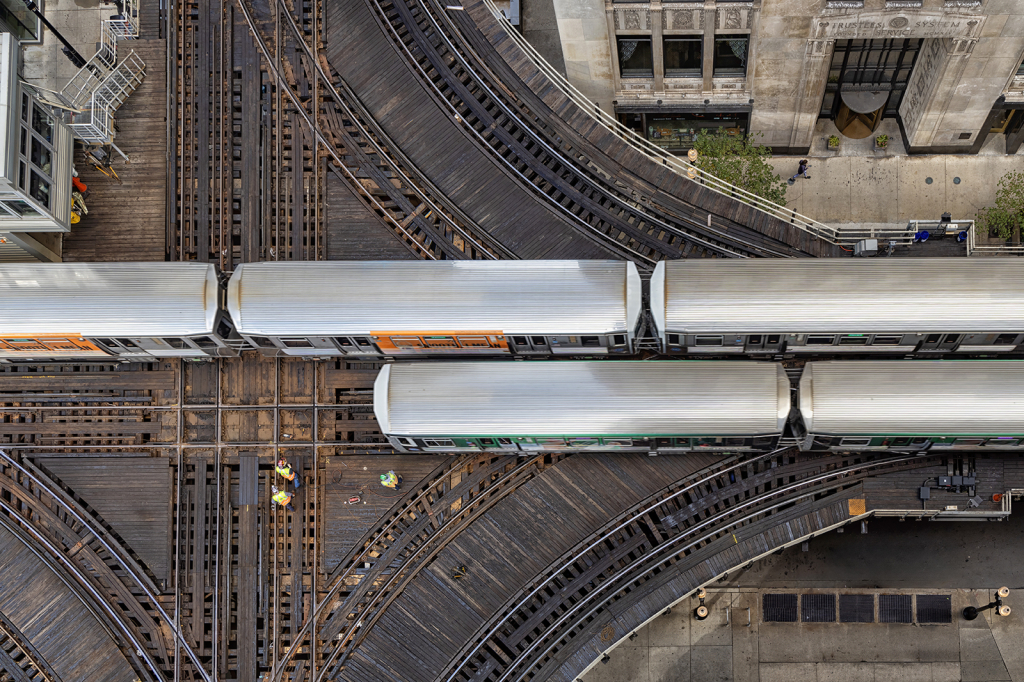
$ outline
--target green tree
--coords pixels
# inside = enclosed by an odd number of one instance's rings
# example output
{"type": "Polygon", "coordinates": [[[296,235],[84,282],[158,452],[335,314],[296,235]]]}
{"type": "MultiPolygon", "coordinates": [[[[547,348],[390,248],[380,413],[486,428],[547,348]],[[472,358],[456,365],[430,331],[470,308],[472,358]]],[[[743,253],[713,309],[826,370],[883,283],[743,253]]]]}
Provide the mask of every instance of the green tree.
{"type": "Polygon", "coordinates": [[[1011,171],[999,179],[995,202],[995,206],[983,209],[976,216],[976,224],[982,234],[988,233],[999,238],[1007,240],[1013,238],[1016,232],[1024,226],[1024,171],[1011,171]]]}
{"type": "Polygon", "coordinates": [[[757,143],[749,136],[730,135],[720,128],[713,132],[706,129],[700,129],[694,147],[699,155],[694,165],[720,179],[777,204],[785,206],[786,184],[774,170],[770,162],[772,155],[771,148],[757,143]]]}

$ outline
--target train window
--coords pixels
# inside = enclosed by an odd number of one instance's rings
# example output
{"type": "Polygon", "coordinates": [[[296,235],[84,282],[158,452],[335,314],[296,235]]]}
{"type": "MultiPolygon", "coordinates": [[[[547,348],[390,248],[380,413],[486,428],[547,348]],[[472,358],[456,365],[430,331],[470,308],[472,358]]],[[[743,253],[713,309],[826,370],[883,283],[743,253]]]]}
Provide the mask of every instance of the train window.
{"type": "Polygon", "coordinates": [[[851,336],[853,335],[840,338],[840,345],[866,345],[869,339],[865,336],[851,336]]]}
{"type": "Polygon", "coordinates": [[[225,320],[221,319],[218,324],[216,329],[217,335],[224,339],[228,338],[231,335],[232,329],[231,325],[225,320]]]}
{"type": "Polygon", "coordinates": [[[138,348],[138,346],[129,339],[125,338],[118,338],[117,341],[119,343],[123,346],[127,348],[138,348]]]}
{"type": "Polygon", "coordinates": [[[365,347],[371,347],[372,345],[371,341],[365,337],[355,337],[355,340],[358,346],[365,347]]]}
{"type": "Polygon", "coordinates": [[[600,347],[600,338],[596,336],[581,336],[581,345],[584,347],[600,347]]]}
{"type": "Polygon", "coordinates": [[[680,342],[680,335],[676,334],[670,334],[666,337],[668,338],[668,343],[674,345],[678,345],[680,342]]]}
{"type": "Polygon", "coordinates": [[[455,442],[450,439],[424,439],[423,442],[424,447],[429,447],[446,448],[455,447],[455,442]]]}
{"type": "Polygon", "coordinates": [[[528,345],[527,337],[523,336],[512,336],[513,343],[518,346],[524,346],[528,345]]]}
{"type": "Polygon", "coordinates": [[[296,338],[288,339],[286,338],[281,340],[286,348],[310,348],[314,346],[307,339],[301,338],[296,338]]]}
{"type": "Polygon", "coordinates": [[[908,437],[901,437],[893,439],[890,445],[895,447],[896,446],[902,446],[909,445],[912,440],[908,437]]]}
{"type": "Polygon", "coordinates": [[[929,439],[925,437],[918,437],[912,439],[911,444],[916,445],[922,445],[928,443],[929,439]]]}
{"type": "Polygon", "coordinates": [[[833,335],[827,335],[823,336],[819,335],[817,336],[808,336],[807,338],[806,345],[832,345],[835,338],[833,335]]]}
{"type": "Polygon", "coordinates": [[[996,437],[988,440],[988,444],[996,446],[1015,446],[1020,445],[1021,439],[1008,437],[996,437]]]}
{"type": "Polygon", "coordinates": [[[879,336],[875,335],[872,345],[899,345],[903,338],[902,335],[898,336],[879,336]]]}
{"type": "Polygon", "coordinates": [[[613,335],[613,345],[625,345],[626,341],[626,335],[613,335]]]}
{"type": "Polygon", "coordinates": [[[748,340],[748,343],[755,345],[760,345],[762,342],[762,335],[751,335],[748,340]]]}
{"type": "Polygon", "coordinates": [[[871,442],[871,438],[851,437],[846,437],[841,440],[840,445],[845,446],[869,446],[871,442]]]}
{"type": "Polygon", "coordinates": [[[781,335],[768,335],[767,338],[766,343],[770,345],[775,345],[780,343],[781,339],[781,335]]]}
{"type": "Polygon", "coordinates": [[[723,336],[695,336],[695,346],[721,346],[723,342],[723,336]]]}
{"type": "Polygon", "coordinates": [[[398,437],[397,440],[403,445],[409,447],[416,447],[416,443],[412,438],[402,437],[398,437]]]}
{"type": "Polygon", "coordinates": [[[569,440],[569,445],[572,447],[588,447],[595,446],[599,444],[599,440],[595,438],[574,438],[569,440]]]}
{"type": "Polygon", "coordinates": [[[348,338],[344,337],[335,337],[335,341],[338,345],[344,349],[353,347],[353,343],[348,338]]]}
{"type": "Polygon", "coordinates": [[[495,439],[491,438],[481,438],[479,439],[481,446],[486,447],[495,447],[496,443],[495,439]]]}
{"type": "Polygon", "coordinates": [[[423,342],[417,337],[392,337],[392,341],[396,347],[403,348],[423,348],[424,346],[423,342]]]}
{"type": "Polygon", "coordinates": [[[536,444],[544,446],[561,446],[565,445],[565,440],[562,438],[536,438],[536,444]]]}
{"type": "Polygon", "coordinates": [[[943,343],[948,344],[954,344],[959,342],[961,335],[957,334],[947,334],[943,340],[943,343]]]}
{"type": "Polygon", "coordinates": [[[547,345],[546,337],[542,336],[532,336],[531,339],[533,346],[543,346],[547,345]]]}
{"type": "Polygon", "coordinates": [[[498,446],[509,446],[513,445],[513,440],[510,438],[497,438],[498,446]]]}
{"type": "Polygon", "coordinates": [[[754,437],[752,444],[754,448],[766,448],[771,446],[775,440],[774,437],[767,436],[754,437]]]}
{"type": "Polygon", "coordinates": [[[959,438],[954,441],[954,445],[967,446],[981,446],[985,439],[980,438],[959,438]]]}
{"type": "Polygon", "coordinates": [[[737,447],[747,445],[749,444],[747,439],[743,438],[724,438],[724,444],[728,446],[732,446],[737,447]]]}
{"type": "Polygon", "coordinates": [[[180,338],[163,338],[162,340],[168,345],[172,348],[177,349],[184,349],[188,347],[184,340],[180,338]]]}
{"type": "Polygon", "coordinates": [[[488,348],[490,345],[486,336],[459,336],[458,340],[461,346],[465,348],[488,348]]]}
{"type": "Polygon", "coordinates": [[[632,439],[624,438],[605,438],[603,443],[607,446],[616,447],[631,447],[633,443],[632,439]]]}
{"type": "Polygon", "coordinates": [[[275,344],[272,339],[267,337],[257,336],[252,336],[251,339],[257,346],[261,348],[276,348],[275,344]]]}
{"type": "Polygon", "coordinates": [[[105,338],[100,338],[95,340],[105,346],[112,348],[116,347],[116,343],[113,339],[105,338]]]}
{"type": "Polygon", "coordinates": [[[1017,337],[1017,334],[999,334],[995,340],[993,345],[1013,345],[1017,337]]]}
{"type": "Polygon", "coordinates": [[[928,334],[925,338],[924,343],[938,343],[943,336],[940,334],[928,334]]]}
{"type": "Polygon", "coordinates": [[[424,341],[428,347],[447,348],[457,348],[458,344],[453,337],[447,336],[434,336],[432,337],[424,337],[424,341]]]}
{"type": "Polygon", "coordinates": [[[193,338],[193,342],[201,348],[205,349],[212,348],[216,348],[217,344],[211,337],[205,336],[201,336],[193,338]]]}

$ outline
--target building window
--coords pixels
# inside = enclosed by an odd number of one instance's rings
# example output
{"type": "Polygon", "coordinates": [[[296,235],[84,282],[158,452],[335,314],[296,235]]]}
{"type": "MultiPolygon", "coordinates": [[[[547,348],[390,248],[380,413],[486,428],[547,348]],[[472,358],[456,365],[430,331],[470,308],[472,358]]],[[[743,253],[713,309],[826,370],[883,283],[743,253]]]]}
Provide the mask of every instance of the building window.
{"type": "Polygon", "coordinates": [[[664,64],[666,77],[700,77],[702,60],[703,40],[699,35],[694,37],[664,37],[664,64]]]}
{"type": "Polygon", "coordinates": [[[621,78],[653,77],[653,63],[651,38],[646,36],[620,36],[618,40],[618,49],[620,68],[620,74],[621,78]]]}
{"type": "Polygon", "coordinates": [[[744,76],[746,71],[749,37],[742,35],[715,38],[714,65],[713,75],[725,77],[734,76],[744,76]]]}
{"type": "Polygon", "coordinates": [[[749,113],[743,112],[681,112],[675,113],[644,114],[640,113],[619,113],[619,121],[656,145],[672,152],[684,152],[693,147],[701,129],[707,129],[712,132],[720,128],[730,135],[743,136],[747,134],[749,113]]]}
{"type": "MultiPolygon", "coordinates": [[[[46,209],[52,210],[51,202],[53,147],[53,122],[49,113],[30,98],[22,95],[22,122],[18,179],[19,188],[46,209]]],[[[31,215],[26,210],[22,215],[31,215]]]]}
{"type": "Polygon", "coordinates": [[[1024,61],[1022,61],[1017,70],[1016,75],[1019,76],[1024,76],[1024,61]]]}

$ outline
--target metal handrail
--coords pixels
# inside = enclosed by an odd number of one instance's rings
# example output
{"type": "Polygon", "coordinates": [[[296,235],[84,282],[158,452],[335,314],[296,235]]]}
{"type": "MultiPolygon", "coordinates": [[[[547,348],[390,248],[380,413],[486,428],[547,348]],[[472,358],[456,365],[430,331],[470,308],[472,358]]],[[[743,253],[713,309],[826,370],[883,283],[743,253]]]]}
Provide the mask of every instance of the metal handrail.
{"type": "Polygon", "coordinates": [[[977,244],[976,227],[973,220],[967,231],[966,248],[966,255],[970,256],[978,254],[985,255],[1024,255],[1024,245],[1012,246],[1007,245],[991,246],[980,246],[977,244]]]}
{"type": "MultiPolygon", "coordinates": [[[[502,12],[494,5],[493,0],[482,0],[506,32],[527,55],[542,73],[571,100],[605,129],[623,140],[654,161],[662,163],[680,176],[773,216],[795,227],[835,245],[852,245],[864,238],[862,230],[827,225],[722,180],[653,144],[622,124],[598,106],[570,83],[565,77],[551,66],[509,22],[502,12]]],[[[904,230],[892,230],[892,236],[899,238],[903,236],[904,230]]],[[[888,230],[875,231],[886,235],[888,230]]]]}

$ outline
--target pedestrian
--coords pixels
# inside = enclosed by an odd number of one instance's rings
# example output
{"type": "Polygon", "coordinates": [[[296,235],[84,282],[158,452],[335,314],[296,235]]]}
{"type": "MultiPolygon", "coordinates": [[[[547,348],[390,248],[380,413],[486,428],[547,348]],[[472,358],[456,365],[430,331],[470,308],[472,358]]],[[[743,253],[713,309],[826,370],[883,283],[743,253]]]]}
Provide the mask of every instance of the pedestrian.
{"type": "Polygon", "coordinates": [[[301,478],[291,468],[286,460],[282,458],[278,460],[276,467],[276,472],[284,479],[293,483],[294,486],[297,490],[301,485],[301,478]]]}
{"type": "Polygon", "coordinates": [[[791,182],[793,182],[802,175],[805,178],[810,178],[810,176],[806,173],[810,166],[807,159],[803,159],[799,161],[798,172],[791,178],[791,182]]]}
{"type": "Polygon", "coordinates": [[[295,510],[291,504],[292,494],[282,490],[278,490],[277,486],[272,486],[272,502],[278,505],[284,506],[289,511],[294,512],[295,510]]]}
{"type": "Polygon", "coordinates": [[[393,470],[380,475],[381,485],[383,486],[398,491],[402,480],[393,470]]]}

